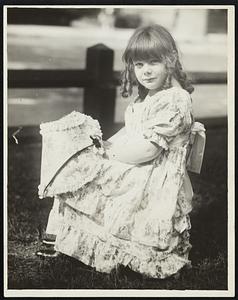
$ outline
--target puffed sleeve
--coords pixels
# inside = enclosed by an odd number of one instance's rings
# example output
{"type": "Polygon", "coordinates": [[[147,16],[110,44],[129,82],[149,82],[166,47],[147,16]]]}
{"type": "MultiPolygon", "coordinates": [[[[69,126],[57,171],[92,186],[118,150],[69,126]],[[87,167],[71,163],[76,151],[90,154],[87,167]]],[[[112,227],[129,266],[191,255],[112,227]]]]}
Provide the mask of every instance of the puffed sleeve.
{"type": "Polygon", "coordinates": [[[191,99],[190,94],[186,91],[180,88],[173,88],[165,92],[157,98],[156,97],[151,101],[151,105],[147,120],[145,121],[143,129],[143,136],[150,141],[167,150],[169,147],[169,143],[178,135],[190,129],[192,122],[192,112],[191,99]]]}

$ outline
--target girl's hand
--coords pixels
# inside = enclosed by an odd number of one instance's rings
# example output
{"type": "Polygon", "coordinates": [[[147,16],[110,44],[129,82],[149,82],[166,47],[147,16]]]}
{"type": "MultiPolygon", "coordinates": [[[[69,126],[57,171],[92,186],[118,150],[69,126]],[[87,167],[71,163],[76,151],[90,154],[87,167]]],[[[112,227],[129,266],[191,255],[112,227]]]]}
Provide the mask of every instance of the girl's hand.
{"type": "Polygon", "coordinates": [[[109,149],[112,145],[112,143],[108,141],[103,141],[103,146],[105,150],[109,149]]]}
{"type": "Polygon", "coordinates": [[[105,158],[110,159],[112,156],[112,143],[108,141],[103,141],[104,155],[105,158]]]}

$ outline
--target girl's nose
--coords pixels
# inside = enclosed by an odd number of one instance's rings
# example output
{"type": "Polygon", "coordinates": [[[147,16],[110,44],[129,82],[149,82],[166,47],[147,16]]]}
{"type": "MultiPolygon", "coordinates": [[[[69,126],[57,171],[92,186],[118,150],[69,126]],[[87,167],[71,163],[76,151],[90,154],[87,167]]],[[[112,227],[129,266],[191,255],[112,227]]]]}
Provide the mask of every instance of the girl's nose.
{"type": "Polygon", "coordinates": [[[151,66],[149,64],[145,64],[144,67],[144,74],[151,74],[152,70],[151,71],[151,66]]]}

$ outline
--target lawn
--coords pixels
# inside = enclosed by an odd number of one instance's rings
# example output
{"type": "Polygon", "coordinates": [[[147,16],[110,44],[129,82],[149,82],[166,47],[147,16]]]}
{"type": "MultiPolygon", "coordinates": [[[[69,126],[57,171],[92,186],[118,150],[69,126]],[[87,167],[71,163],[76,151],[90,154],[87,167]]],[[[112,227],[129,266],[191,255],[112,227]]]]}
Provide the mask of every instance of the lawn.
{"type": "Polygon", "coordinates": [[[207,132],[207,143],[202,171],[200,175],[190,174],[195,193],[194,202],[194,209],[191,215],[191,243],[193,247],[190,254],[193,268],[182,271],[180,278],[170,278],[162,280],[150,279],[128,270],[121,274],[113,273],[109,275],[99,273],[74,259],[63,255],[54,259],[48,259],[42,260],[34,255],[40,242],[42,232],[44,232],[49,211],[52,204],[52,199],[40,200],[37,195],[37,188],[39,183],[41,151],[41,143],[25,143],[19,140],[19,144],[9,142],[8,155],[8,289],[152,289],[227,290],[227,151],[227,128],[209,128],[207,132]]]}

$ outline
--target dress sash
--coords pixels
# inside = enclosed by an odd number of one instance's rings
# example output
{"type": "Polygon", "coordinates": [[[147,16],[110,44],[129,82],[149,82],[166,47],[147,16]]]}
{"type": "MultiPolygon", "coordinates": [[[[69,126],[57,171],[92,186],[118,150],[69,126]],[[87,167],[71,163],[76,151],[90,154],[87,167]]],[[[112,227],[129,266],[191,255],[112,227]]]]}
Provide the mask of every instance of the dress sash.
{"type": "Polygon", "coordinates": [[[206,139],[205,128],[203,124],[199,122],[194,122],[191,129],[190,139],[189,142],[191,146],[189,154],[187,160],[187,170],[188,170],[195,173],[200,174],[204,154],[206,139]]]}

